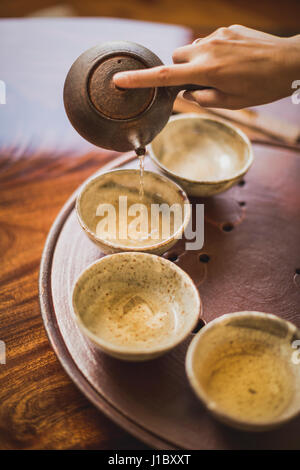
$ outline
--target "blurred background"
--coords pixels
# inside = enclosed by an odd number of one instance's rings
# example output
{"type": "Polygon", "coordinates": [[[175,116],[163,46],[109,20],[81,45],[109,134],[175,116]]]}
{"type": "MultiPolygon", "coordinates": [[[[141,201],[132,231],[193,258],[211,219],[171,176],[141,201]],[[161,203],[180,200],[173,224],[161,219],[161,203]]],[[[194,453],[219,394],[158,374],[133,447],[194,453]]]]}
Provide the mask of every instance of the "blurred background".
{"type": "Polygon", "coordinates": [[[0,0],[0,17],[15,17],[36,16],[40,17],[89,16],[115,17],[186,25],[196,31],[210,31],[219,26],[228,26],[235,23],[283,35],[287,35],[299,32],[300,0],[287,0],[279,2],[272,0],[258,0],[254,2],[247,0],[129,0],[67,0],[63,1],[55,0],[0,0]]]}
{"type": "MultiPolygon", "coordinates": [[[[12,142],[17,152],[22,153],[25,148],[43,148],[55,150],[59,152],[91,149],[90,145],[75,132],[66,117],[63,106],[62,92],[65,77],[71,64],[82,52],[97,43],[113,40],[128,40],[140,43],[149,48],[159,56],[164,63],[172,63],[172,53],[175,48],[191,42],[197,37],[201,37],[213,32],[217,27],[239,24],[283,36],[290,36],[299,33],[300,0],[287,0],[279,2],[271,0],[90,0],[0,0],[0,15],[1,19],[0,32],[1,45],[0,49],[1,79],[7,84],[7,105],[0,109],[0,148],[9,148],[11,155],[12,142]]],[[[284,109],[280,109],[280,114],[285,120],[297,112],[299,108],[289,106],[288,116],[284,114],[284,109]]],[[[278,114],[277,105],[270,104],[269,109],[271,114],[278,114]]],[[[180,112],[188,112],[182,108],[180,112]]]]}

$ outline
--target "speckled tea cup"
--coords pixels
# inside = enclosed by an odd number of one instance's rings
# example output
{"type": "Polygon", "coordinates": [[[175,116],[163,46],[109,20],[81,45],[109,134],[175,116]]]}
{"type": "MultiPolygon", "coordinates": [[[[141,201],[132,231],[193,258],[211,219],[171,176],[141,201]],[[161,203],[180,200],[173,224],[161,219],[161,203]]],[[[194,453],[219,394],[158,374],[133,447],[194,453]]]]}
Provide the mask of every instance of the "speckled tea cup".
{"type": "Polygon", "coordinates": [[[200,330],[189,346],[186,358],[186,372],[190,383],[196,395],[216,418],[231,426],[242,430],[253,431],[262,431],[274,428],[288,421],[300,412],[300,370],[299,355],[295,341],[300,339],[300,332],[294,325],[271,314],[245,311],[224,315],[210,322],[200,330]]]}
{"type": "MultiPolygon", "coordinates": [[[[144,171],[144,196],[141,200],[139,195],[140,187],[140,171],[133,169],[123,170],[113,170],[88,179],[81,189],[76,201],[76,211],[78,220],[82,228],[87,235],[104,253],[109,254],[125,251],[146,252],[159,255],[170,249],[182,236],[191,216],[190,202],[181,187],[166,177],[150,171],[144,171]],[[98,208],[100,204],[109,204],[118,209],[120,196],[127,196],[127,202],[128,208],[136,204],[144,204],[151,215],[151,205],[166,205],[170,208],[174,203],[180,209],[182,216],[178,223],[170,225],[170,231],[165,235],[162,231],[162,236],[156,233],[157,239],[153,236],[139,240],[133,239],[129,237],[121,239],[113,236],[107,237],[97,231],[98,225],[101,218],[98,214],[98,208]]],[[[117,234],[119,234],[119,215],[116,211],[117,234]]],[[[149,216],[149,228],[151,225],[151,220],[149,216]]],[[[129,220],[126,226],[126,231],[129,226],[129,220]]]]}
{"type": "Polygon", "coordinates": [[[168,123],[162,131],[152,142],[148,147],[149,154],[154,163],[166,174],[181,185],[188,195],[207,197],[223,192],[236,184],[249,169],[253,161],[253,156],[251,144],[247,136],[240,130],[232,125],[213,119],[202,117],[196,114],[190,113],[171,117],[168,123]]]}
{"type": "Polygon", "coordinates": [[[131,361],[142,361],[154,358],[165,353],[183,341],[194,328],[201,314],[201,303],[198,291],[190,277],[180,268],[168,260],[151,254],[130,252],[110,255],[103,258],[86,268],[76,281],[73,291],[72,304],[75,319],[82,333],[95,345],[107,354],[120,359],[131,361]]]}

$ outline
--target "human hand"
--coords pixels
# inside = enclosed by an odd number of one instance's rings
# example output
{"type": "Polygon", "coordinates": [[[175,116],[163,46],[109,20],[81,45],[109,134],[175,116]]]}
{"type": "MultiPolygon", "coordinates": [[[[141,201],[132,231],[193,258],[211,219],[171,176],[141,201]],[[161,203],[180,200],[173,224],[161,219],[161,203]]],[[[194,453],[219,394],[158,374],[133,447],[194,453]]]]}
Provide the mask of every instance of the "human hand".
{"type": "Polygon", "coordinates": [[[208,107],[236,109],[267,103],[289,95],[293,92],[291,85],[293,81],[300,78],[300,35],[289,38],[283,38],[238,25],[234,25],[227,28],[220,28],[210,35],[201,39],[196,40],[193,44],[182,47],[175,50],[173,56],[174,65],[156,67],[139,71],[122,72],[115,75],[114,80],[117,86],[125,88],[138,88],[177,85],[188,83],[196,84],[210,88],[199,91],[183,93],[185,98],[197,101],[201,106],[208,107]]]}

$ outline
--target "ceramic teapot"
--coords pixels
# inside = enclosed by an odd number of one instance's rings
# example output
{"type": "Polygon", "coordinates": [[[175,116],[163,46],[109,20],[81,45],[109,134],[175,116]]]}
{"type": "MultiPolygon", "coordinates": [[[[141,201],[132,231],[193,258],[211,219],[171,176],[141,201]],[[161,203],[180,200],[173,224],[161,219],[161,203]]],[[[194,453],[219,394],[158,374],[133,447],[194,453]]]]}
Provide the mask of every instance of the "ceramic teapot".
{"type": "Polygon", "coordinates": [[[119,151],[126,151],[141,148],[150,143],[166,124],[172,111],[174,100],[180,90],[196,90],[204,88],[197,85],[186,85],[166,87],[130,89],[123,89],[116,86],[113,80],[114,74],[123,71],[142,69],[163,65],[161,61],[152,51],[136,43],[124,41],[115,41],[98,45],[82,53],[71,67],[66,77],[64,89],[64,105],[70,121],[79,134],[91,143],[104,148],[119,151]]]}

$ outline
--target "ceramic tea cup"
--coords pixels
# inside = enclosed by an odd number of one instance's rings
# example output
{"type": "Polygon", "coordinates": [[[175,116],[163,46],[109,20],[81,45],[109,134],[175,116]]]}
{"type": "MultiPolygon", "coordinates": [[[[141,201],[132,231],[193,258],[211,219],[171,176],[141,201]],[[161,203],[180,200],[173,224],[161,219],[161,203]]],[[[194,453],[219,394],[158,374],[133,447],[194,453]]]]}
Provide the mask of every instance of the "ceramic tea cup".
{"type": "Polygon", "coordinates": [[[300,412],[300,364],[296,341],[300,339],[300,332],[294,325],[271,314],[245,311],[224,315],[205,325],[193,339],[188,349],[186,360],[186,372],[190,383],[196,395],[216,418],[229,425],[239,429],[250,431],[262,431],[274,428],[288,421],[300,412]]]}
{"type": "Polygon", "coordinates": [[[110,255],[102,258],[86,268],[76,281],[73,291],[72,304],[75,319],[82,333],[100,349],[111,356],[128,361],[142,361],[154,358],[165,353],[183,341],[194,328],[201,315],[201,303],[198,291],[190,277],[184,271],[169,260],[150,254],[129,252],[110,255]]]}
{"type": "Polygon", "coordinates": [[[152,142],[148,147],[149,154],[154,163],[166,174],[184,188],[188,195],[206,197],[220,193],[228,189],[238,182],[249,169],[253,161],[253,156],[251,144],[248,138],[242,131],[231,125],[216,119],[205,118],[192,113],[190,114],[183,114],[171,117],[168,123],[163,130],[152,142]]]}
{"type": "Polygon", "coordinates": [[[185,193],[180,186],[162,175],[148,171],[144,171],[143,178],[143,187],[144,195],[140,198],[140,170],[126,169],[124,170],[113,170],[88,179],[81,189],[76,201],[76,210],[79,223],[90,239],[101,248],[104,253],[108,254],[125,251],[147,252],[155,254],[162,254],[172,247],[182,235],[191,217],[191,211],[189,201],[185,193]],[[177,210],[170,210],[173,206],[177,210]],[[160,213],[157,208],[161,207],[160,213]]]}

